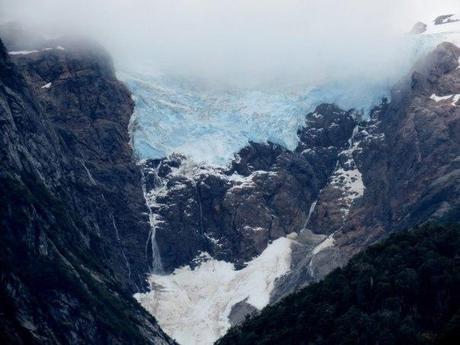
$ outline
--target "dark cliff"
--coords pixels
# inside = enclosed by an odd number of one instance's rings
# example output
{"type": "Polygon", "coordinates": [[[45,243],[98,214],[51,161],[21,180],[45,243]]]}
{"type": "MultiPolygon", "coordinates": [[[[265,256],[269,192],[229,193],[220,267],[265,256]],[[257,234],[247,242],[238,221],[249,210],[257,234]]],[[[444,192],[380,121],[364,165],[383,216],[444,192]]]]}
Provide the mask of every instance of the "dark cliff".
{"type": "Polygon", "coordinates": [[[0,183],[0,219],[2,250],[0,254],[0,336],[6,343],[19,344],[145,344],[168,344],[173,343],[161,330],[154,319],[143,310],[130,294],[142,286],[148,267],[144,246],[150,232],[141,186],[141,176],[132,160],[127,129],[133,106],[128,90],[116,80],[110,60],[100,48],[74,42],[65,47],[52,45],[34,53],[10,56],[0,43],[0,124],[2,133],[0,183]]]}

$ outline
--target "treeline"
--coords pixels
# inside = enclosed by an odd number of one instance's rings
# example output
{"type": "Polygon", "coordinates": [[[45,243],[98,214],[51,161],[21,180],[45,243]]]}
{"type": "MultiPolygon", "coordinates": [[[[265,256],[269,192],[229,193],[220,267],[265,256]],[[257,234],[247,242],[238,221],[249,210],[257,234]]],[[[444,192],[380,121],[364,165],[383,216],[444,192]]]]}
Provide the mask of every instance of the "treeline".
{"type": "Polygon", "coordinates": [[[357,344],[361,345],[430,344],[460,344],[460,225],[449,226],[426,226],[394,235],[356,256],[342,269],[335,270],[322,281],[311,285],[286,298],[276,305],[265,308],[260,315],[246,321],[243,325],[231,329],[228,334],[218,341],[217,345],[252,345],[263,344],[290,345],[357,344]]]}

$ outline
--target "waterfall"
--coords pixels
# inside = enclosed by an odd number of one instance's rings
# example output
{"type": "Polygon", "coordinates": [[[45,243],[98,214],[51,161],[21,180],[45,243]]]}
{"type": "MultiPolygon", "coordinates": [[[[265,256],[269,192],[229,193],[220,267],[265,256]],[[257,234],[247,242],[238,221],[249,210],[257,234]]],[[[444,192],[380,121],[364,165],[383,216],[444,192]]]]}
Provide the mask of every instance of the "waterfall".
{"type": "MultiPolygon", "coordinates": [[[[155,194],[147,192],[146,180],[145,178],[144,167],[141,167],[142,184],[142,188],[145,200],[146,205],[148,209],[149,215],[150,232],[146,242],[145,252],[147,257],[148,255],[149,244],[150,244],[151,256],[151,268],[150,266],[151,273],[157,273],[155,274],[163,273],[163,267],[160,253],[158,245],[156,240],[156,236],[157,228],[158,224],[162,222],[159,218],[159,215],[155,213],[152,207],[155,202],[155,194]]],[[[158,172],[161,166],[161,162],[157,167],[152,170],[155,176],[155,190],[161,187],[161,180],[158,175],[158,172]]]]}
{"type": "Polygon", "coordinates": [[[301,231],[302,231],[306,230],[309,223],[312,215],[316,206],[318,199],[313,202],[312,203],[309,209],[309,211],[305,222],[303,227],[301,231]]]}
{"type": "Polygon", "coordinates": [[[146,246],[147,247],[150,241],[152,254],[151,263],[151,273],[163,273],[163,267],[161,258],[158,245],[156,241],[156,228],[158,223],[160,222],[157,215],[150,212],[149,215],[149,221],[151,228],[149,235],[149,237],[147,241],[146,246]]]}
{"type": "Polygon", "coordinates": [[[118,242],[119,246],[120,244],[121,253],[125,262],[128,272],[128,277],[131,278],[131,268],[129,264],[129,262],[126,256],[123,245],[120,238],[118,227],[115,221],[115,218],[112,212],[111,214],[111,218],[112,222],[115,232],[116,238],[118,242]]]}
{"type": "Polygon", "coordinates": [[[311,205],[309,211],[305,224],[304,228],[306,229],[308,225],[312,215],[315,209],[316,205],[318,201],[319,200],[315,200],[311,205]]]}

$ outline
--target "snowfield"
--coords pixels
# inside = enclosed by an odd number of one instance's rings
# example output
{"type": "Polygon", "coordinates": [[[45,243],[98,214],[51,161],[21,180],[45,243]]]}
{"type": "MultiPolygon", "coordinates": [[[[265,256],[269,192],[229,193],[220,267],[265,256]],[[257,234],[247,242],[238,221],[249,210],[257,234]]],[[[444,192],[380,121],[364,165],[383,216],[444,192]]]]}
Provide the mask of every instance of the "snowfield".
{"type": "Polygon", "coordinates": [[[213,259],[206,254],[201,255],[203,262],[193,270],[188,266],[177,269],[170,275],[151,275],[149,280],[152,290],[146,293],[139,293],[134,296],[146,310],[156,317],[163,330],[182,345],[211,345],[230,328],[229,315],[233,306],[243,300],[260,310],[269,303],[270,294],[273,289],[275,280],[289,271],[291,260],[291,246],[292,240],[285,238],[279,238],[271,243],[260,256],[248,263],[246,267],[240,270],[235,270],[234,265],[230,263],[213,259]]]}

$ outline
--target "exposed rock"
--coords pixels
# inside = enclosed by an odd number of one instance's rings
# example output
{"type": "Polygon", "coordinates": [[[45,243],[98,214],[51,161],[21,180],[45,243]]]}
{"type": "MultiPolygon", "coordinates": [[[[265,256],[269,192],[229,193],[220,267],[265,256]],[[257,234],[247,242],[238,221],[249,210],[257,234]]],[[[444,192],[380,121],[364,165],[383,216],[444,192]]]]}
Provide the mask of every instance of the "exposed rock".
{"type": "Polygon", "coordinates": [[[436,25],[440,25],[453,22],[459,21],[459,19],[452,18],[454,17],[454,14],[448,14],[446,15],[442,15],[435,18],[434,23],[436,25]]]}
{"type": "MultiPolygon", "coordinates": [[[[460,221],[460,179],[459,170],[460,140],[460,107],[455,101],[455,95],[460,94],[460,74],[459,63],[460,49],[450,43],[444,43],[416,65],[410,76],[394,88],[391,103],[384,102],[373,113],[370,121],[359,125],[351,141],[352,145],[345,158],[352,158],[353,166],[359,170],[365,190],[363,194],[347,205],[347,213],[342,213],[344,188],[335,183],[335,173],[331,176],[330,183],[321,191],[319,199],[311,215],[308,227],[314,232],[327,234],[334,240],[332,245],[295,263],[292,272],[279,281],[277,290],[273,294],[274,301],[308,283],[322,277],[336,267],[345,264],[351,256],[390,233],[432,221],[441,222],[460,221]],[[432,95],[451,96],[438,99],[432,95]]],[[[340,154],[337,169],[343,169],[343,160],[340,154]]],[[[303,252],[309,253],[308,246],[303,252]]]]}
{"type": "Polygon", "coordinates": [[[191,264],[200,252],[207,252],[215,258],[233,262],[239,267],[262,252],[269,242],[283,236],[301,231],[305,224],[310,206],[334,170],[339,153],[346,148],[355,124],[350,112],[345,112],[332,105],[321,105],[315,113],[308,116],[306,126],[299,131],[300,143],[296,150],[292,152],[272,143],[264,144],[252,143],[240,151],[228,169],[220,169],[192,164],[183,157],[177,155],[161,160],[146,161],[144,171],[151,211],[157,216],[156,227],[156,239],[164,268],[167,272],[186,264],[191,264]]]}
{"type": "Polygon", "coordinates": [[[233,304],[229,317],[232,327],[240,324],[246,320],[246,318],[254,315],[257,313],[257,309],[251,305],[246,302],[246,300],[241,301],[236,304],[234,306],[233,304]]]}
{"type": "Polygon", "coordinates": [[[103,50],[71,45],[64,49],[50,49],[32,53],[13,55],[14,64],[0,43],[0,123],[2,135],[0,181],[0,214],[2,251],[0,255],[1,339],[8,344],[95,344],[170,344],[174,343],[161,331],[154,318],[144,311],[130,295],[131,291],[142,285],[148,268],[147,258],[142,255],[149,230],[141,186],[141,176],[131,158],[127,128],[133,105],[128,92],[115,78],[111,64],[103,50]]]}
{"type": "Polygon", "coordinates": [[[412,28],[410,32],[410,34],[420,34],[426,32],[427,28],[427,25],[425,23],[421,22],[417,22],[412,28]]]}

